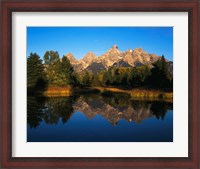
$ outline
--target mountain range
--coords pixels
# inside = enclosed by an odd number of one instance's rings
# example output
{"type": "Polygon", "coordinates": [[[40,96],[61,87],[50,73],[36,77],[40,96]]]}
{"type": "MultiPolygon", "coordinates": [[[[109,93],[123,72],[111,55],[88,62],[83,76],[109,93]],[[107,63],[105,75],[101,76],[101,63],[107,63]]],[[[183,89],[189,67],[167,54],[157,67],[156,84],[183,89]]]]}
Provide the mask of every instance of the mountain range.
{"type": "MultiPolygon", "coordinates": [[[[75,59],[75,58],[72,53],[69,53],[65,55],[70,61],[70,62],[76,71],[79,72],[86,70],[93,72],[97,72],[103,70],[105,70],[112,66],[129,67],[135,67],[144,65],[148,65],[152,68],[152,63],[156,61],[162,57],[155,54],[152,54],[148,53],[141,48],[137,48],[133,50],[129,49],[124,52],[123,52],[119,50],[117,45],[114,45],[106,52],[100,56],[96,56],[93,52],[88,52],[83,58],[79,60],[75,59]]],[[[169,66],[171,72],[173,66],[173,62],[166,60],[169,64],[169,66]]]]}

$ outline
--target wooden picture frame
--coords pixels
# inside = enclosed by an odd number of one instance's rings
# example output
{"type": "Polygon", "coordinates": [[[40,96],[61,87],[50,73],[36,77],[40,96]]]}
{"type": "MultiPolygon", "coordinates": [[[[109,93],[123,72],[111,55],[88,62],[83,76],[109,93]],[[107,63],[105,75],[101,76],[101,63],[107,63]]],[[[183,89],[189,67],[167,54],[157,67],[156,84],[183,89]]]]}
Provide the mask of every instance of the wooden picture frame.
{"type": "Polygon", "coordinates": [[[121,168],[171,168],[197,169],[200,167],[199,162],[199,126],[198,122],[199,112],[198,104],[199,102],[199,66],[199,52],[198,48],[199,42],[198,38],[199,36],[199,0],[171,0],[167,1],[163,0],[143,0],[139,1],[135,0],[126,1],[118,0],[94,0],[96,1],[88,0],[60,0],[56,1],[50,0],[28,0],[30,1],[22,0],[4,0],[1,3],[1,58],[0,66],[1,64],[0,76],[2,77],[0,83],[1,95],[1,119],[1,167],[4,168],[46,168],[70,168],[74,167],[81,168],[121,168]],[[129,158],[110,158],[102,157],[104,158],[90,157],[84,158],[80,157],[76,158],[52,158],[12,157],[12,87],[12,12],[27,12],[85,12],[111,12],[132,12],[136,11],[145,12],[188,12],[189,16],[189,34],[188,32],[189,40],[189,83],[189,122],[188,120],[189,127],[189,156],[183,158],[179,157],[175,158],[170,157],[168,158],[156,157],[152,158],[135,158],[137,157],[129,158]]]}

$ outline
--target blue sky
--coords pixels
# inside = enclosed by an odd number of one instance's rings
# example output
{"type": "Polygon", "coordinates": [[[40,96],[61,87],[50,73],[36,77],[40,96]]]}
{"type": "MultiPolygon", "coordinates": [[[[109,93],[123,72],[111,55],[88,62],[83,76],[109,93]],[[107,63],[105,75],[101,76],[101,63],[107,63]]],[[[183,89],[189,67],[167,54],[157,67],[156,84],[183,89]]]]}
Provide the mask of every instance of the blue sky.
{"type": "Polygon", "coordinates": [[[84,57],[86,53],[90,51],[94,52],[98,56],[103,54],[115,44],[117,45],[119,49],[123,52],[129,49],[141,48],[149,53],[153,53],[159,55],[159,56],[163,55],[169,60],[173,60],[173,27],[27,27],[27,57],[32,53],[37,53],[42,59],[44,54],[47,50],[51,50],[58,51],[61,57],[66,54],[70,52],[73,54],[76,59],[80,59],[84,57]]]}

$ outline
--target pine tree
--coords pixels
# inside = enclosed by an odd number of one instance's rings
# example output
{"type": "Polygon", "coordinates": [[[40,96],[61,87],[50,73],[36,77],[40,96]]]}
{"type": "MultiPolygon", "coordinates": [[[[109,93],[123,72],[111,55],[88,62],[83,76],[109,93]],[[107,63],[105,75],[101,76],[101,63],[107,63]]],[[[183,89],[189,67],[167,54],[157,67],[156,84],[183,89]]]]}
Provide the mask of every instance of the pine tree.
{"type": "Polygon", "coordinates": [[[90,76],[88,71],[86,71],[83,73],[82,84],[85,86],[89,86],[90,84],[90,76]]]}
{"type": "Polygon", "coordinates": [[[44,68],[42,62],[42,61],[39,56],[35,53],[30,53],[30,55],[27,59],[27,86],[28,90],[32,89],[30,90],[43,89],[45,86],[45,79],[44,68]]]}
{"type": "Polygon", "coordinates": [[[148,80],[148,84],[149,84],[154,88],[161,88],[159,89],[169,88],[170,86],[170,73],[168,69],[167,63],[164,57],[164,54],[161,58],[161,59],[158,60],[154,63],[153,64],[154,67],[151,70],[151,75],[148,80]]]}
{"type": "Polygon", "coordinates": [[[58,86],[64,86],[73,85],[75,82],[74,70],[70,63],[70,61],[66,58],[68,57],[63,56],[62,61],[57,63],[56,70],[54,81],[54,84],[58,86]]]}
{"type": "Polygon", "coordinates": [[[54,82],[56,75],[56,70],[58,67],[60,61],[58,52],[52,51],[45,51],[47,52],[43,55],[45,56],[43,57],[46,70],[46,72],[48,80],[49,85],[53,85],[56,83],[54,82]]]}

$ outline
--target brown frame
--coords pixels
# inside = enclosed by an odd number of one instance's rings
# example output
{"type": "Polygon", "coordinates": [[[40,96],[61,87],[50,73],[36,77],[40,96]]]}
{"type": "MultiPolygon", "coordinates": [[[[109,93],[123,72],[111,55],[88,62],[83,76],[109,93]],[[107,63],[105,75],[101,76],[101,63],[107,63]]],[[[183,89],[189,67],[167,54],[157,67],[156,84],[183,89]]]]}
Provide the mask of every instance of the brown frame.
{"type": "Polygon", "coordinates": [[[20,168],[24,167],[29,168],[42,168],[46,167],[61,168],[81,167],[86,168],[90,167],[101,168],[122,168],[126,167],[135,168],[172,168],[197,169],[200,167],[199,162],[199,127],[198,123],[199,111],[198,105],[199,101],[198,95],[199,91],[198,80],[199,80],[198,73],[199,57],[198,59],[199,31],[199,5],[200,1],[196,0],[123,0],[94,0],[96,1],[88,0],[19,0],[3,0],[1,3],[1,34],[0,77],[0,93],[1,105],[0,109],[1,115],[0,119],[1,127],[1,167],[6,168],[20,168]],[[147,11],[156,12],[180,12],[184,11],[189,13],[189,64],[189,118],[188,122],[189,126],[189,158],[163,158],[159,157],[151,158],[105,158],[107,157],[101,158],[92,157],[86,158],[44,158],[20,158],[22,157],[14,158],[12,156],[12,122],[12,50],[12,12],[18,12],[24,11],[33,12],[51,12],[60,11],[64,12],[71,11],[92,11],[96,12],[111,11],[127,12],[136,11],[149,12],[147,11]]]}

